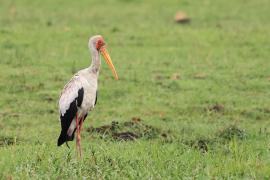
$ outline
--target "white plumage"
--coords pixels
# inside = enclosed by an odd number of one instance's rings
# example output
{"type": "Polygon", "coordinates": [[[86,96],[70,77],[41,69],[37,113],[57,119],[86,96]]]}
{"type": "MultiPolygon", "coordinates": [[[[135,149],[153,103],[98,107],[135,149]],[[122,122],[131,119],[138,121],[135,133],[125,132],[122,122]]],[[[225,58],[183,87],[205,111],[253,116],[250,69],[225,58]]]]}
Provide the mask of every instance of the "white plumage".
{"type": "MultiPolygon", "coordinates": [[[[94,108],[96,99],[97,99],[97,79],[95,74],[93,74],[88,68],[83,70],[82,70],[75,74],[71,80],[65,86],[61,94],[59,102],[59,107],[60,115],[63,116],[70,107],[70,105],[77,97],[78,99],[78,91],[83,88],[84,94],[83,92],[82,103],[78,108],[78,104],[76,104],[78,117],[80,119],[84,117],[90,111],[94,108]]],[[[73,133],[76,126],[76,117],[74,117],[69,127],[67,135],[72,136],[72,132],[73,133]]]]}
{"type": "Polygon", "coordinates": [[[79,110],[85,113],[86,113],[91,109],[94,107],[96,98],[97,84],[97,78],[94,78],[95,75],[87,72],[88,70],[89,69],[85,69],[80,71],[72,77],[72,78],[65,86],[61,93],[59,101],[59,110],[62,116],[63,116],[68,109],[70,105],[75,98],[78,97],[78,93],[79,89],[83,88],[84,89],[84,93],[82,105],[79,109],[79,110]]]}
{"type": "Polygon", "coordinates": [[[75,74],[71,80],[65,85],[63,90],[62,91],[60,95],[59,104],[59,110],[62,116],[64,116],[64,115],[70,106],[71,102],[74,101],[75,98],[78,97],[78,91],[83,87],[81,79],[83,79],[77,74],[75,74]]]}

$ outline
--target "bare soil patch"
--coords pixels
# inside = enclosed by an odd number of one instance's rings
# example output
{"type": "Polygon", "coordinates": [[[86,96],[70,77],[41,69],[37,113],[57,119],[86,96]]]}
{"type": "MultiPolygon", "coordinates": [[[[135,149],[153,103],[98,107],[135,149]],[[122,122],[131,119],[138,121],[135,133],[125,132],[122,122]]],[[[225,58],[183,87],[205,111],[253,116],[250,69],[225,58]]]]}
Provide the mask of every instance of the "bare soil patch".
{"type": "Polygon", "coordinates": [[[145,124],[139,117],[134,117],[130,120],[124,122],[112,121],[112,123],[108,125],[104,125],[96,128],[92,127],[87,128],[87,132],[91,133],[93,136],[97,135],[101,138],[107,138],[119,141],[133,141],[133,140],[142,138],[145,139],[154,139],[159,138],[166,139],[170,137],[170,131],[165,131],[160,128],[145,124]]]}

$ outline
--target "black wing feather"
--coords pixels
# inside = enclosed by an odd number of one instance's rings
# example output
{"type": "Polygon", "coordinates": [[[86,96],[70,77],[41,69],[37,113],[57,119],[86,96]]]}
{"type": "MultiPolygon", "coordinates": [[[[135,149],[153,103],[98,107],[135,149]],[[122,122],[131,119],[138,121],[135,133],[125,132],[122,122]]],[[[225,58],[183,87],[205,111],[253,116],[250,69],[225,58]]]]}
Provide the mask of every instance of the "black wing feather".
{"type": "Polygon", "coordinates": [[[67,133],[69,127],[72,121],[75,117],[78,110],[78,107],[80,107],[83,101],[84,91],[83,87],[78,90],[78,95],[70,104],[69,108],[62,117],[62,113],[60,116],[61,122],[61,133],[58,139],[58,146],[62,145],[64,142],[68,141],[72,141],[74,138],[74,132],[77,130],[75,129],[71,137],[68,136],[67,133]]]}
{"type": "Polygon", "coordinates": [[[80,107],[81,107],[81,106],[83,99],[84,93],[84,89],[82,88],[80,89],[79,89],[78,93],[77,102],[77,106],[80,107]]]}
{"type": "Polygon", "coordinates": [[[98,91],[96,91],[96,92],[95,104],[93,105],[96,105],[97,101],[98,91]]]}

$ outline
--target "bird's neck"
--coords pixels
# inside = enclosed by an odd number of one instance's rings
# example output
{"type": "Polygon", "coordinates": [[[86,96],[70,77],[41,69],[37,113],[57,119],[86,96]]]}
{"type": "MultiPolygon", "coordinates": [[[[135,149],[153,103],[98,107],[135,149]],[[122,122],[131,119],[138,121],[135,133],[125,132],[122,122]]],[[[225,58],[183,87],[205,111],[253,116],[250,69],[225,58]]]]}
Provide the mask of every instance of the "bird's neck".
{"type": "Polygon", "coordinates": [[[89,68],[91,71],[92,72],[96,74],[100,73],[99,72],[101,63],[100,58],[99,52],[95,49],[92,49],[91,52],[92,56],[92,60],[91,64],[89,68]]]}

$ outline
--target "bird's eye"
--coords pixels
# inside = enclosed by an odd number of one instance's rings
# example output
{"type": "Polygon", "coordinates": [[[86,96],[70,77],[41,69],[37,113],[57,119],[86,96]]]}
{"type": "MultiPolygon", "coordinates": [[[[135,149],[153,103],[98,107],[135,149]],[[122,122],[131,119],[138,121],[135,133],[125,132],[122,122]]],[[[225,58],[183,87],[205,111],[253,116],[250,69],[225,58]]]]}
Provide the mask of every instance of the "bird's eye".
{"type": "Polygon", "coordinates": [[[100,39],[99,39],[96,44],[96,49],[99,50],[100,50],[101,47],[105,45],[104,41],[100,39]]]}

